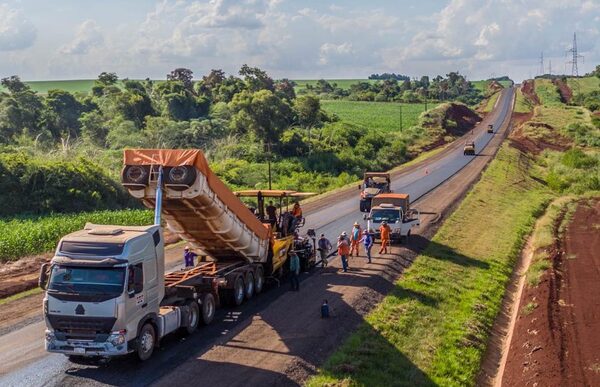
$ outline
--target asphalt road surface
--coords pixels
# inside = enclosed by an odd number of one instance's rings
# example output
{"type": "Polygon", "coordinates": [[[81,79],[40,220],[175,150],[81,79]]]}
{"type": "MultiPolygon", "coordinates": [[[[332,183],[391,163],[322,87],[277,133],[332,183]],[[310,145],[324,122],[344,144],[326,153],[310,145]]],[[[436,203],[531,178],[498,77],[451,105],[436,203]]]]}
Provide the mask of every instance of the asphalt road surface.
{"type": "MultiPolygon", "coordinates": [[[[393,281],[410,262],[407,258],[416,247],[428,243],[423,236],[415,235],[408,248],[394,248],[394,255],[375,257],[373,265],[366,265],[363,259],[353,258],[350,263],[352,270],[347,274],[337,274],[338,259],[326,269],[316,269],[310,274],[302,274],[301,292],[289,292],[289,286],[273,287],[236,309],[219,309],[213,325],[201,328],[193,335],[174,334],[166,338],[150,360],[142,364],[131,356],[113,360],[107,363],[73,364],[62,355],[45,353],[43,349],[44,324],[41,320],[0,336],[0,386],[125,385],[172,384],[223,385],[296,385],[314,370],[362,320],[363,316],[392,288],[393,281]],[[318,319],[318,308],[323,298],[327,298],[334,312],[334,318],[327,320],[318,319]]],[[[409,193],[412,201],[422,212],[422,226],[418,231],[428,238],[435,227],[430,226],[464,194],[469,184],[473,183],[499,146],[507,130],[514,94],[512,88],[503,91],[495,108],[474,131],[471,137],[475,142],[477,156],[464,156],[462,150],[464,140],[459,140],[434,156],[392,175],[392,191],[409,193]],[[486,134],[487,123],[493,123],[498,134],[486,134]]],[[[358,189],[345,191],[321,201],[306,205],[304,211],[307,221],[304,229],[313,228],[333,240],[342,231],[349,231],[355,221],[364,222],[358,208],[358,189]]],[[[172,248],[167,255],[167,268],[176,269],[181,259],[181,248],[172,248]]]]}

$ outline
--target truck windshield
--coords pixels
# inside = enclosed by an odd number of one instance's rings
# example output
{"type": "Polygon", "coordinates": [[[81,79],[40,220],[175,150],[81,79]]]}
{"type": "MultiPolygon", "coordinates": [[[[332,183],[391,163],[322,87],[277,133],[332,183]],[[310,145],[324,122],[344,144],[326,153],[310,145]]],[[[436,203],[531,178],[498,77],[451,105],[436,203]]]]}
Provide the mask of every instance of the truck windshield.
{"type": "Polygon", "coordinates": [[[377,210],[373,210],[371,215],[371,219],[373,223],[380,223],[383,221],[390,223],[394,223],[399,220],[400,212],[399,210],[391,209],[379,209],[377,210]]]}
{"type": "Polygon", "coordinates": [[[54,265],[52,269],[49,283],[48,290],[69,293],[108,294],[113,294],[117,295],[121,293],[124,285],[125,272],[125,268],[102,268],[72,267],[60,265],[54,265]]]}

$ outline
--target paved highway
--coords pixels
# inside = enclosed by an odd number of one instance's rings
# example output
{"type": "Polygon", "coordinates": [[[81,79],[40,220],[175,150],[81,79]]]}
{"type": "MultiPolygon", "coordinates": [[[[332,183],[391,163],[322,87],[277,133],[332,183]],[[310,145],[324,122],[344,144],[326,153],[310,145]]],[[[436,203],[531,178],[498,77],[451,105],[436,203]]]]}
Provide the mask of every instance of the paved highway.
{"type": "MultiPolygon", "coordinates": [[[[0,386],[41,385],[146,385],[157,380],[182,363],[192,360],[199,354],[209,351],[212,347],[231,339],[232,332],[238,331],[252,322],[253,316],[266,315],[271,305],[281,301],[280,297],[287,291],[286,287],[272,289],[235,309],[222,309],[218,311],[215,322],[211,326],[202,328],[193,336],[174,335],[164,340],[161,347],[151,360],[141,365],[131,357],[103,364],[78,365],[70,363],[63,355],[48,354],[43,351],[43,321],[34,323],[0,337],[0,386]]],[[[396,192],[408,192],[418,208],[418,200],[476,159],[476,156],[464,156],[462,152],[463,141],[459,141],[433,157],[405,170],[393,174],[392,189],[396,192]]],[[[342,193],[327,200],[326,206],[319,203],[305,206],[307,221],[305,228],[313,228],[329,236],[332,240],[343,230],[349,231],[355,221],[362,222],[362,215],[358,210],[358,190],[342,193]]],[[[495,135],[486,133],[487,123],[493,123],[495,128],[499,128],[510,116],[513,93],[512,88],[503,91],[495,109],[473,133],[477,153],[486,152],[486,146],[495,135]]],[[[174,248],[167,258],[167,267],[176,268],[180,260],[180,251],[174,248]]]]}

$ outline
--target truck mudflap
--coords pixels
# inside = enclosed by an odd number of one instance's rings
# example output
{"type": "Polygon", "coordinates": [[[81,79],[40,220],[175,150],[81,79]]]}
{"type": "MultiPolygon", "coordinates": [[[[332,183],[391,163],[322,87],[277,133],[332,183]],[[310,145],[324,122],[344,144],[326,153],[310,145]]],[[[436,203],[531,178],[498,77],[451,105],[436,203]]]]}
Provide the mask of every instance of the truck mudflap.
{"type": "Polygon", "coordinates": [[[127,341],[118,339],[112,335],[104,342],[99,342],[92,340],[76,340],[72,339],[60,340],[50,331],[46,331],[45,344],[45,348],[48,352],[59,353],[70,355],[86,357],[108,357],[124,355],[133,351],[134,349],[129,347],[127,341]]]}

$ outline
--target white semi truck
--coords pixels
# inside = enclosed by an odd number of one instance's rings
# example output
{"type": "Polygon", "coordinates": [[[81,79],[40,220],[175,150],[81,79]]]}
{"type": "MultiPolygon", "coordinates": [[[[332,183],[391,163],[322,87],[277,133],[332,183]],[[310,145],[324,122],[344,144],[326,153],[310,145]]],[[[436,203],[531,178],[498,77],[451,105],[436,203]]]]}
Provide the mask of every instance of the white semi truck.
{"type": "Polygon", "coordinates": [[[60,353],[73,357],[109,357],[135,352],[141,360],[148,360],[160,338],[178,329],[192,333],[199,324],[208,324],[213,320],[216,308],[224,302],[237,306],[262,290],[267,276],[282,275],[287,268],[288,253],[293,250],[298,254],[304,268],[314,264],[314,247],[309,238],[300,240],[291,235],[283,235],[270,225],[262,222],[211,172],[201,150],[126,150],[122,181],[132,195],[142,200],[146,206],[155,209],[155,225],[138,227],[87,224],[83,229],[62,238],[50,263],[42,266],[39,285],[45,290],[43,306],[46,325],[45,346],[48,351],[60,353]],[[164,242],[161,227],[161,215],[169,227],[191,245],[207,254],[206,260],[192,268],[165,274],[164,242]]]}

